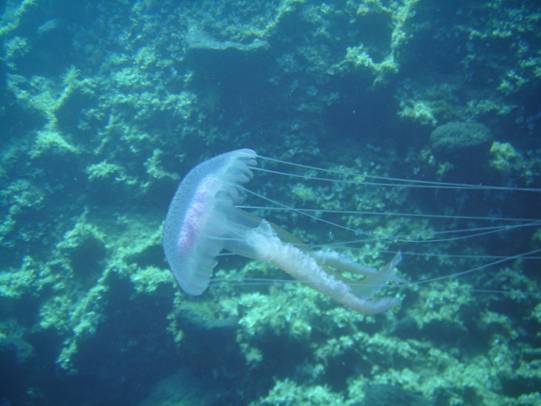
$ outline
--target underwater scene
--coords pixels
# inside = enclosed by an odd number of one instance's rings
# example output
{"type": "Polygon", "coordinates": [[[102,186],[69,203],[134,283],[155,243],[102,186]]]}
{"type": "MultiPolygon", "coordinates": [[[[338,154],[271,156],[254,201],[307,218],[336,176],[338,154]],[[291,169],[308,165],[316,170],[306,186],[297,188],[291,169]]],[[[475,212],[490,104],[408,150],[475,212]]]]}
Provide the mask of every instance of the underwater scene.
{"type": "Polygon", "coordinates": [[[541,5],[539,1],[327,0],[0,0],[0,405],[180,405],[515,406],[541,405],[541,5]]]}

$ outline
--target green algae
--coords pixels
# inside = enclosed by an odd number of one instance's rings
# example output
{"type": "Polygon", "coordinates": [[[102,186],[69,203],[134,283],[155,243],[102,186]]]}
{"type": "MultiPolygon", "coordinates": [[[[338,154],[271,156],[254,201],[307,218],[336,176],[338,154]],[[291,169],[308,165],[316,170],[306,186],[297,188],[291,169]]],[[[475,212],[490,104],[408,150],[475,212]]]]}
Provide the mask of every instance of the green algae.
{"type": "Polygon", "coordinates": [[[30,10],[38,4],[39,4],[39,0],[9,0],[5,6],[5,10],[0,19],[0,37],[5,36],[19,27],[21,21],[28,12],[30,10]]]}
{"type": "Polygon", "coordinates": [[[14,352],[18,363],[25,363],[31,361],[35,353],[33,346],[25,339],[25,328],[17,323],[17,321],[13,319],[8,319],[0,323],[0,351],[10,350],[14,352]]]}
{"type": "Polygon", "coordinates": [[[65,156],[76,155],[80,152],[78,148],[73,145],[62,136],[59,132],[47,129],[38,133],[33,147],[30,153],[30,157],[35,159],[45,155],[50,156],[59,156],[61,157],[65,156]]]}
{"type": "Polygon", "coordinates": [[[369,71],[373,76],[373,80],[374,84],[385,82],[389,76],[397,73],[400,68],[400,63],[398,60],[397,55],[407,40],[406,27],[409,21],[415,14],[415,9],[417,0],[407,0],[386,4],[385,2],[373,1],[364,2],[358,6],[356,13],[357,17],[368,20],[372,19],[379,20],[378,16],[384,16],[381,23],[383,25],[391,26],[391,31],[389,36],[390,40],[385,51],[381,52],[386,54],[380,61],[373,57],[363,44],[348,47],[343,61],[339,62],[336,67],[339,70],[346,70],[351,66],[355,69],[364,69],[369,71]]]}
{"type": "Polygon", "coordinates": [[[288,379],[284,379],[276,382],[268,394],[252,404],[254,405],[271,405],[290,404],[294,403],[315,405],[344,404],[344,398],[340,395],[331,391],[326,385],[300,385],[288,379]]]}
{"type": "Polygon", "coordinates": [[[461,283],[460,281],[453,280],[434,284],[433,289],[427,290],[420,289],[419,294],[421,305],[414,319],[419,328],[434,322],[451,323],[454,331],[466,330],[466,328],[461,320],[460,313],[475,306],[475,299],[470,285],[461,283]]]}
{"type": "MultiPolygon", "coordinates": [[[[18,58],[23,56],[30,52],[29,43],[27,39],[19,36],[15,36],[7,41],[6,42],[4,51],[5,59],[9,61],[14,61],[18,58]]],[[[14,67],[13,62],[11,62],[11,66],[14,67]]]]}
{"type": "Polygon", "coordinates": [[[511,175],[528,177],[528,166],[526,161],[522,155],[509,143],[505,142],[498,142],[496,141],[491,145],[490,150],[491,157],[489,163],[492,168],[504,175],[511,175]]]}
{"type": "Polygon", "coordinates": [[[152,266],[138,269],[130,276],[130,279],[138,293],[153,294],[161,285],[166,283],[170,284],[172,281],[170,270],[162,269],[152,266]]]}
{"type": "Polygon", "coordinates": [[[25,257],[21,266],[20,269],[8,272],[2,272],[0,275],[0,297],[4,298],[15,299],[21,298],[22,296],[27,294],[29,286],[33,286],[38,276],[35,263],[31,257],[25,257]]]}
{"type": "Polygon", "coordinates": [[[304,203],[309,202],[314,202],[317,200],[316,197],[316,193],[313,188],[301,183],[296,183],[298,184],[293,185],[291,191],[298,199],[304,203]]]}
{"type": "Polygon", "coordinates": [[[435,110],[430,101],[416,100],[401,100],[400,107],[399,116],[404,118],[413,120],[420,123],[424,125],[433,125],[437,124],[435,110]]]}
{"type": "Polygon", "coordinates": [[[29,180],[19,179],[11,183],[0,192],[2,206],[8,207],[5,212],[5,216],[2,220],[0,227],[0,240],[5,247],[14,248],[16,240],[28,242],[32,241],[37,236],[29,230],[25,230],[20,227],[21,221],[27,216],[38,212],[44,207],[45,199],[45,193],[41,188],[35,187],[29,180]]]}

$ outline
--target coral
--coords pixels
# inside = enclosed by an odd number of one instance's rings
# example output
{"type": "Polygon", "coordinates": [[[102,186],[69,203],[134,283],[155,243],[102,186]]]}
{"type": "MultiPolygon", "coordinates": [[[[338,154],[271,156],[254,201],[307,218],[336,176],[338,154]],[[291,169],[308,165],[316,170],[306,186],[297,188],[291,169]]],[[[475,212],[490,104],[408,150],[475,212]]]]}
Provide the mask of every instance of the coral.
{"type": "Polygon", "coordinates": [[[430,136],[431,146],[436,153],[448,154],[455,154],[460,152],[476,150],[484,146],[488,146],[492,138],[492,134],[488,128],[482,124],[470,122],[450,122],[437,127],[433,130],[430,136]]]}

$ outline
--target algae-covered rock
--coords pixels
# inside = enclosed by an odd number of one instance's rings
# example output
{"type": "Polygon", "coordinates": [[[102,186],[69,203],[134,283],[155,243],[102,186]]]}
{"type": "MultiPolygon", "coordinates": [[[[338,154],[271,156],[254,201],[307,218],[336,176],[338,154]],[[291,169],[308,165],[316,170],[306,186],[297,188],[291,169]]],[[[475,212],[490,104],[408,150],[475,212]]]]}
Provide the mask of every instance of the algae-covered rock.
{"type": "Polygon", "coordinates": [[[202,380],[198,379],[187,369],[180,369],[180,370],[156,383],[149,394],[143,401],[139,403],[139,406],[186,406],[198,404],[202,406],[216,404],[219,394],[214,387],[209,387],[210,380],[202,380]]]}
{"type": "Polygon", "coordinates": [[[428,406],[433,404],[422,397],[421,396],[397,386],[385,384],[367,385],[364,401],[358,404],[358,406],[379,406],[396,405],[409,406],[407,405],[428,406]]]}
{"type": "Polygon", "coordinates": [[[400,100],[400,107],[399,116],[404,118],[408,118],[418,122],[424,125],[435,125],[437,122],[436,117],[435,119],[434,109],[430,102],[419,100],[400,100]]]}
{"type": "Polygon", "coordinates": [[[30,153],[31,158],[35,158],[40,157],[46,154],[50,154],[54,156],[63,157],[67,157],[67,159],[75,159],[75,157],[80,151],[58,132],[49,130],[44,130],[38,132],[34,145],[30,153]]]}
{"type": "Polygon", "coordinates": [[[431,133],[430,142],[433,150],[437,153],[444,155],[453,155],[464,152],[477,152],[488,148],[492,135],[488,127],[482,124],[473,122],[449,122],[438,127],[431,133]]]}
{"type": "MultiPolygon", "coordinates": [[[[538,186],[541,166],[538,138],[539,106],[535,103],[540,81],[538,9],[525,2],[481,0],[477,7],[414,0],[325,2],[290,0],[212,2],[144,1],[89,2],[77,15],[42,0],[5,0],[0,13],[5,98],[0,113],[5,134],[0,145],[0,360],[12,359],[0,384],[0,404],[139,404],[165,405],[196,404],[334,405],[435,404],[531,405],[539,403],[539,348],[541,315],[534,258],[519,261],[503,276],[501,256],[534,250],[541,240],[540,227],[506,227],[504,222],[460,219],[453,216],[536,217],[537,194],[497,193],[420,188],[381,186],[386,176],[432,180],[467,174],[464,183],[512,184],[538,186]],[[255,170],[251,190],[283,204],[251,211],[281,225],[315,249],[327,242],[378,268],[384,260],[382,251],[403,250],[401,306],[385,315],[365,316],[335,305],[329,299],[263,264],[221,254],[211,285],[203,296],[189,297],[179,289],[163,257],[161,221],[181,176],[206,156],[248,146],[264,156],[330,169],[322,172],[268,162],[259,169],[290,173],[281,178],[255,170]],[[467,120],[488,122],[506,140],[492,141],[489,128],[467,120]],[[426,128],[435,129],[427,146],[419,141],[426,128]],[[471,171],[475,164],[491,173],[471,171]]],[[[263,205],[254,193],[251,198],[246,204],[263,205]]]]}
{"type": "Polygon", "coordinates": [[[188,48],[213,51],[222,51],[230,49],[234,49],[242,52],[255,50],[269,46],[267,42],[258,38],[253,39],[251,42],[245,43],[228,40],[219,40],[211,36],[207,33],[199,29],[193,27],[186,33],[186,40],[188,48]]]}
{"type": "Polygon", "coordinates": [[[499,142],[495,141],[490,148],[490,167],[503,174],[507,175],[524,173],[526,168],[526,163],[524,157],[515,149],[511,143],[505,142],[499,142]]]}
{"type": "Polygon", "coordinates": [[[322,385],[304,386],[290,380],[286,379],[277,382],[265,397],[258,400],[254,405],[288,405],[292,404],[313,405],[319,405],[344,404],[344,400],[341,395],[332,391],[329,387],[322,385]]]}
{"type": "Polygon", "coordinates": [[[11,319],[4,322],[0,322],[0,356],[4,360],[3,353],[11,351],[15,352],[17,362],[22,363],[28,361],[34,354],[34,350],[31,344],[26,341],[24,335],[26,330],[14,320],[11,319]]]}
{"type": "Polygon", "coordinates": [[[22,264],[19,270],[10,272],[4,271],[0,273],[0,298],[5,298],[16,299],[21,297],[25,294],[31,294],[33,285],[36,280],[36,267],[34,262],[31,257],[28,256],[23,259],[22,264]]]}
{"type": "MultiPolygon", "coordinates": [[[[16,36],[6,42],[5,49],[5,57],[6,61],[11,61],[15,59],[20,56],[24,56],[26,54],[30,51],[29,46],[28,40],[23,37],[16,36]]],[[[13,67],[13,63],[7,63],[10,64],[10,67],[13,67]]]]}
{"type": "Polygon", "coordinates": [[[169,271],[164,269],[160,269],[153,266],[150,266],[145,268],[137,268],[136,272],[131,274],[130,278],[136,290],[141,293],[153,294],[161,284],[172,284],[173,280],[169,271]]]}
{"type": "Polygon", "coordinates": [[[0,37],[4,36],[12,31],[16,30],[21,22],[21,20],[38,2],[34,0],[22,0],[18,2],[11,1],[5,6],[6,2],[3,2],[5,9],[0,17],[0,37]]]}

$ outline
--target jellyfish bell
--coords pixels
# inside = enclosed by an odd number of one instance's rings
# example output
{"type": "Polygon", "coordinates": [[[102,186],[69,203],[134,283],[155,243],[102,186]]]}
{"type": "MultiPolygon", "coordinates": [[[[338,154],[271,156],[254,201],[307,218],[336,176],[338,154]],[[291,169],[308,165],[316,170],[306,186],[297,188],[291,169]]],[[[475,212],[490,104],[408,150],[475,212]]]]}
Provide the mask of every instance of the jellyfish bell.
{"type": "Polygon", "coordinates": [[[254,150],[240,149],[211,158],[192,169],[181,182],[170,205],[165,221],[163,242],[165,254],[170,267],[181,288],[188,294],[199,295],[207,289],[219,254],[224,250],[245,257],[268,262],[288,273],[296,279],[330,297],[339,303],[361,313],[368,314],[381,313],[398,304],[398,299],[391,297],[376,297],[375,295],[386,282],[399,279],[393,272],[401,257],[398,252],[388,265],[380,271],[359,264],[343,254],[328,249],[312,251],[294,238],[284,229],[238,207],[248,190],[243,185],[252,178],[258,156],[254,150]],[[339,278],[329,271],[330,267],[337,272],[351,272],[363,275],[364,279],[355,286],[344,277],[339,278]]]}
{"type": "Polygon", "coordinates": [[[168,263],[180,287],[188,294],[199,295],[208,287],[209,281],[216,263],[216,256],[224,249],[240,245],[238,239],[246,233],[247,221],[242,221],[239,210],[233,206],[242,198],[237,185],[245,183],[254,176],[248,166],[256,164],[256,153],[248,149],[242,149],[217,156],[201,163],[192,169],[181,182],[170,205],[164,225],[163,246],[168,263]]]}

